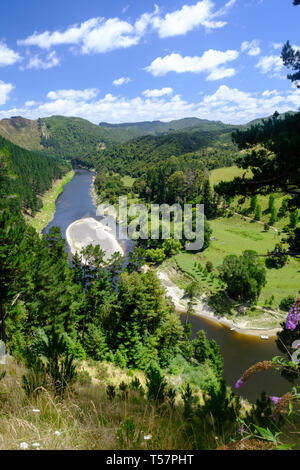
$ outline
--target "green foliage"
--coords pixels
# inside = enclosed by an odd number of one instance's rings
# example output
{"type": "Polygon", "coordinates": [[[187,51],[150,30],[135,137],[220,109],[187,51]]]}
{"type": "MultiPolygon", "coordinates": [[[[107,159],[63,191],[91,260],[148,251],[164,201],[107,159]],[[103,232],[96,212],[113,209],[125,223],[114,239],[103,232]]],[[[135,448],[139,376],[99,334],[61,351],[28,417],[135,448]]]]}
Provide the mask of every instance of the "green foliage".
{"type": "Polygon", "coordinates": [[[165,397],[165,390],[167,383],[159,367],[155,364],[151,364],[148,368],[146,372],[147,377],[146,382],[148,399],[162,402],[165,397]]]}
{"type": "Polygon", "coordinates": [[[118,444],[120,449],[127,449],[125,450],[135,449],[139,448],[142,442],[143,438],[141,432],[137,431],[135,425],[134,421],[130,418],[125,418],[119,429],[117,431],[117,436],[118,444]]]}
{"type": "MultiPolygon", "coordinates": [[[[283,62],[286,67],[292,69],[294,73],[287,75],[287,78],[293,82],[299,89],[300,69],[300,54],[298,49],[293,48],[290,44],[288,40],[284,45],[282,49],[281,56],[283,62]]],[[[299,5],[299,0],[294,0],[293,5],[299,5]]]]}
{"type": "Polygon", "coordinates": [[[9,175],[3,183],[2,189],[7,193],[16,196],[9,203],[11,210],[19,202],[14,200],[18,196],[21,207],[25,210],[34,213],[41,208],[41,201],[39,197],[51,187],[53,180],[61,178],[70,169],[68,164],[57,158],[44,156],[24,149],[13,144],[7,140],[0,136],[0,160],[6,169],[9,175]]]}
{"type": "Polygon", "coordinates": [[[192,342],[194,350],[193,358],[200,364],[209,361],[211,366],[215,373],[216,377],[221,378],[223,373],[223,361],[218,344],[213,340],[207,340],[204,330],[200,330],[197,332],[197,336],[192,342]]]}
{"type": "Polygon", "coordinates": [[[74,356],[69,355],[67,343],[65,337],[54,332],[48,336],[43,329],[37,329],[33,342],[31,347],[24,351],[24,355],[29,372],[23,376],[23,384],[25,392],[29,395],[37,391],[39,387],[48,385],[52,386],[56,394],[63,396],[68,385],[71,385],[76,377],[76,368],[74,364],[74,356]]]}
{"type": "Polygon", "coordinates": [[[257,204],[255,210],[255,217],[254,215],[255,220],[259,220],[258,221],[261,219],[262,211],[260,204],[257,204]]]}
{"type": "Polygon", "coordinates": [[[270,225],[274,225],[274,224],[277,220],[277,211],[275,207],[273,206],[271,210],[270,225]]]}
{"type": "Polygon", "coordinates": [[[295,229],[299,220],[299,216],[298,209],[294,209],[289,215],[290,219],[290,227],[294,229],[295,229]]]}
{"type": "Polygon", "coordinates": [[[164,260],[166,257],[165,253],[163,248],[159,248],[155,249],[148,249],[146,252],[146,260],[149,261],[150,261],[156,264],[161,264],[164,260]]]}
{"type": "Polygon", "coordinates": [[[269,268],[281,269],[287,262],[288,260],[288,254],[287,250],[285,250],[279,242],[275,246],[274,250],[270,252],[268,252],[268,256],[266,260],[266,266],[269,268]]]}
{"type": "Polygon", "coordinates": [[[292,296],[287,296],[282,299],[279,306],[281,310],[288,312],[295,301],[295,298],[292,296]]]}
{"type": "Polygon", "coordinates": [[[221,267],[219,267],[220,275],[221,280],[227,284],[227,291],[230,296],[235,299],[239,299],[244,301],[255,302],[259,296],[262,288],[266,283],[266,271],[263,265],[259,260],[257,253],[251,250],[247,250],[240,256],[232,255],[226,256],[221,267]]]}
{"type": "Polygon", "coordinates": [[[107,395],[109,399],[109,400],[113,400],[115,398],[116,394],[115,388],[117,388],[113,385],[107,385],[106,390],[107,395]]]}
{"type": "Polygon", "coordinates": [[[106,336],[104,332],[101,327],[97,327],[96,325],[92,323],[88,325],[86,333],[84,340],[84,345],[86,353],[92,358],[96,360],[103,360],[105,357],[108,351],[106,336]]]}

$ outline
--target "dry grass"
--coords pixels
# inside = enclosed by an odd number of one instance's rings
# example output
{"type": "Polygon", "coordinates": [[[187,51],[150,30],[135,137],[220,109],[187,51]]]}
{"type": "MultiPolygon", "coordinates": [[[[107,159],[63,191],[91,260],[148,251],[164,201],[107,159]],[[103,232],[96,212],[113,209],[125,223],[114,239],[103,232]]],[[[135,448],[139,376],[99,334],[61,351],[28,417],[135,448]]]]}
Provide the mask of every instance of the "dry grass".
{"type": "MultiPolygon", "coordinates": [[[[22,387],[22,375],[25,371],[24,367],[13,362],[5,367],[6,375],[0,383],[0,450],[20,449],[20,444],[26,442],[31,450],[36,448],[33,444],[38,443],[40,449],[56,449],[107,450],[124,448],[129,449],[192,449],[192,443],[184,430],[185,426],[182,403],[173,408],[169,404],[157,405],[148,401],[144,395],[137,391],[130,389],[128,393],[116,392],[116,398],[110,401],[106,392],[106,384],[111,383],[119,384],[122,380],[128,383],[133,379],[123,371],[118,378],[111,376],[101,380],[101,373],[90,382],[83,383],[79,381],[67,393],[63,400],[56,397],[45,389],[41,389],[37,396],[28,398],[25,394],[22,387]],[[127,435],[124,428],[125,418],[131,418],[134,425],[134,432],[127,435]],[[117,433],[123,427],[122,439],[118,438],[117,433]],[[151,434],[152,440],[144,440],[144,436],[151,434]]],[[[110,366],[106,372],[110,375],[116,367],[110,366]]],[[[92,366],[93,376],[96,368],[92,366]]]]}

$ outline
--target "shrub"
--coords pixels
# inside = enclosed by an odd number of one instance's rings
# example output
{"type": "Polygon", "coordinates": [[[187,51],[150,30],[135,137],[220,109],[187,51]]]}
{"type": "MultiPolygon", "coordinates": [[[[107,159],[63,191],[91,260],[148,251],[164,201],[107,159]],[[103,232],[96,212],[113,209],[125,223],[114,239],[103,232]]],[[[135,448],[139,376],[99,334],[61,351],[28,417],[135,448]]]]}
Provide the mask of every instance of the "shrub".
{"type": "Polygon", "coordinates": [[[281,310],[285,311],[289,311],[291,307],[295,301],[294,297],[292,296],[288,296],[284,298],[281,301],[279,306],[281,310]]]}
{"type": "Polygon", "coordinates": [[[231,297],[238,300],[248,301],[253,303],[259,296],[262,288],[266,283],[266,271],[256,252],[251,250],[246,250],[241,256],[233,255],[226,256],[221,267],[219,267],[220,275],[221,280],[227,284],[226,290],[231,297]]]}
{"type": "Polygon", "coordinates": [[[147,395],[149,399],[152,399],[158,401],[164,401],[164,396],[165,390],[167,383],[160,369],[157,365],[151,365],[146,372],[147,376],[146,384],[148,391],[147,395]]]}

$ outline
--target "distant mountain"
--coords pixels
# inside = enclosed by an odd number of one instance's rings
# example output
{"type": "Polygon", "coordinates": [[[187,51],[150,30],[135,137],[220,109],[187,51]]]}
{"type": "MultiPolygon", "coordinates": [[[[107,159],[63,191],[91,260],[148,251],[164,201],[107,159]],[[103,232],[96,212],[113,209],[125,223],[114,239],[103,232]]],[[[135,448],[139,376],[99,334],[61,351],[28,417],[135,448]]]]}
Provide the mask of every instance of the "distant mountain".
{"type": "Polygon", "coordinates": [[[14,143],[21,146],[27,150],[38,151],[51,155],[60,156],[75,161],[88,163],[91,156],[96,152],[114,143],[120,143],[129,140],[131,137],[126,130],[120,129],[114,130],[103,128],[88,121],[80,118],[57,116],[35,120],[31,120],[19,116],[8,119],[4,119],[0,121],[0,135],[14,143]]]}
{"type": "Polygon", "coordinates": [[[158,137],[180,133],[191,134],[198,133],[197,141],[201,132],[207,135],[202,137],[209,142],[208,135],[226,135],[226,141],[230,140],[230,133],[235,129],[240,129],[261,122],[261,119],[252,121],[244,126],[227,125],[219,121],[212,121],[191,117],[168,122],[152,121],[116,124],[104,123],[96,125],[82,118],[57,116],[32,120],[18,116],[0,120],[0,135],[14,143],[28,150],[37,151],[49,155],[62,157],[76,163],[93,166],[94,156],[99,154],[107,148],[113,147],[117,144],[124,144],[131,140],[146,136],[158,137]]]}
{"type": "Polygon", "coordinates": [[[173,120],[169,122],[155,121],[148,121],[131,123],[111,124],[103,122],[99,124],[101,128],[114,130],[119,129],[126,130],[133,138],[145,135],[160,135],[172,132],[185,130],[188,129],[196,129],[200,131],[215,131],[226,130],[235,126],[225,124],[220,121],[212,121],[191,117],[177,120],[173,120]]]}

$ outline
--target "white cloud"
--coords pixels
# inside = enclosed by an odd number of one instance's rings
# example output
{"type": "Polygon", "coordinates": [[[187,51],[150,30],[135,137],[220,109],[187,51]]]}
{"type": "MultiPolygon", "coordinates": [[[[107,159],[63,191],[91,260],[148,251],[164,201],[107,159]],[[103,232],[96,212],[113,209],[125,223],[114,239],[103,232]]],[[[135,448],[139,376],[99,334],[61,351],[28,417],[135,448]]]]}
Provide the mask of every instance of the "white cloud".
{"type": "Polygon", "coordinates": [[[14,88],[14,87],[12,84],[3,82],[4,81],[0,80],[0,105],[2,105],[6,104],[10,94],[14,88]]]}
{"type": "Polygon", "coordinates": [[[256,65],[255,67],[259,69],[261,73],[265,74],[269,74],[274,77],[281,78],[281,74],[280,74],[283,68],[283,63],[282,59],[278,56],[274,56],[273,55],[269,56],[266,56],[262,57],[256,65]]]}
{"type": "Polygon", "coordinates": [[[282,49],[283,45],[283,43],[274,43],[273,41],[272,46],[275,50],[282,49]]]}
{"type": "Polygon", "coordinates": [[[34,46],[44,49],[48,49],[61,45],[78,45],[82,54],[103,53],[120,48],[127,48],[138,44],[147,30],[157,31],[159,36],[162,38],[179,35],[183,35],[201,25],[207,29],[222,28],[227,22],[215,20],[227,13],[228,9],[234,4],[236,0],[230,0],[221,9],[214,12],[215,3],[211,0],[202,0],[193,5],[183,5],[181,9],[166,14],[161,17],[159,8],[156,6],[152,13],[144,13],[132,24],[128,21],[124,21],[118,18],[108,18],[101,17],[91,18],[84,22],[67,27],[64,31],[45,31],[41,33],[35,32],[26,38],[17,41],[18,45],[23,46],[34,46]]]}
{"type": "Polygon", "coordinates": [[[224,26],[226,22],[215,22],[211,20],[212,16],[212,11],[214,7],[214,3],[210,0],[203,0],[193,5],[185,5],[179,10],[166,14],[164,18],[156,17],[154,20],[154,26],[158,31],[159,36],[162,38],[179,35],[183,35],[201,25],[211,28],[218,28],[224,26]]]}
{"type": "Polygon", "coordinates": [[[236,72],[234,68],[227,68],[221,67],[214,70],[207,76],[206,80],[210,81],[214,81],[219,80],[224,78],[228,78],[233,76],[237,73],[236,72]]]}
{"type": "Polygon", "coordinates": [[[121,86],[121,85],[129,83],[132,80],[128,77],[120,77],[120,78],[113,81],[113,85],[116,86],[121,86]]]}
{"type": "Polygon", "coordinates": [[[173,93],[173,89],[169,87],[165,87],[167,88],[157,89],[148,89],[142,92],[142,94],[148,98],[156,98],[161,97],[165,95],[170,95],[173,93]]]}
{"type": "MultiPolygon", "coordinates": [[[[54,115],[75,116],[81,117],[96,123],[103,121],[116,123],[123,122],[132,122],[158,119],[166,121],[192,116],[204,119],[219,120],[228,123],[246,123],[253,119],[270,115],[275,111],[284,112],[292,109],[297,110],[300,106],[300,90],[294,89],[284,92],[278,92],[266,90],[260,93],[256,92],[252,93],[222,85],[214,93],[203,95],[199,102],[188,102],[179,95],[171,96],[166,94],[151,100],[146,96],[130,98],[120,97],[108,94],[100,98],[94,98],[90,99],[93,93],[89,93],[84,90],[60,90],[48,93],[48,99],[41,103],[31,106],[32,103],[27,103],[23,108],[12,108],[0,111],[0,118],[9,117],[13,115],[21,115],[30,119],[54,115]]],[[[1,83],[0,85],[0,104],[1,102],[1,83]]]]}
{"type": "Polygon", "coordinates": [[[34,100],[30,100],[25,102],[25,106],[28,107],[36,106],[38,103],[34,100]]]}
{"type": "Polygon", "coordinates": [[[177,53],[173,53],[164,57],[157,57],[145,70],[151,73],[155,76],[162,76],[170,72],[182,73],[187,72],[199,73],[204,72],[212,72],[220,65],[236,59],[239,55],[238,51],[228,50],[224,52],[210,49],[204,53],[201,57],[197,56],[192,57],[188,56],[183,57],[177,53]]]}
{"type": "Polygon", "coordinates": [[[21,59],[20,55],[11,49],[7,47],[5,43],[0,42],[0,67],[12,65],[21,60],[21,59]]]}
{"type": "Polygon", "coordinates": [[[61,89],[63,90],[51,91],[47,94],[47,98],[51,100],[60,100],[81,101],[81,100],[88,101],[97,97],[99,90],[95,89],[74,90],[72,89],[65,90],[61,89]]]}
{"type": "Polygon", "coordinates": [[[260,42],[257,40],[253,40],[251,41],[244,41],[241,46],[241,50],[242,52],[246,52],[247,50],[247,54],[250,56],[256,56],[260,54],[261,52],[259,45],[260,42]]]}
{"type": "Polygon", "coordinates": [[[61,59],[56,55],[56,51],[53,51],[48,54],[47,54],[45,58],[41,58],[39,54],[33,55],[35,56],[30,57],[28,64],[24,67],[22,65],[21,70],[30,69],[43,70],[47,70],[57,66],[60,64],[61,59]]]}

